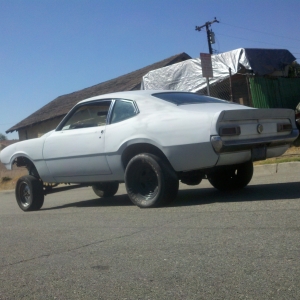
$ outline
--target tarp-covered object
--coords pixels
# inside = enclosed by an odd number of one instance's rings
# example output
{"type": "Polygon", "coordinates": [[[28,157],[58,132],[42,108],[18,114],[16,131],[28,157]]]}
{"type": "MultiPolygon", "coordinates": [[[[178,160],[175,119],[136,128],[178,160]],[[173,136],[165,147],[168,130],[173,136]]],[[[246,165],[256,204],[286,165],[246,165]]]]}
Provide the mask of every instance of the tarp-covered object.
{"type": "MultiPolygon", "coordinates": [[[[229,77],[229,68],[231,68],[231,74],[251,72],[257,75],[266,75],[274,73],[276,71],[284,71],[287,65],[291,64],[296,59],[288,50],[280,49],[247,49],[241,48],[235,50],[215,55],[212,55],[212,64],[214,77],[209,79],[211,85],[220,82],[229,77]]],[[[149,89],[158,90],[162,89],[171,90],[182,90],[195,92],[205,88],[207,84],[206,79],[202,77],[202,70],[200,58],[188,60],[162,68],[151,71],[144,76],[141,85],[141,89],[149,89]]]]}

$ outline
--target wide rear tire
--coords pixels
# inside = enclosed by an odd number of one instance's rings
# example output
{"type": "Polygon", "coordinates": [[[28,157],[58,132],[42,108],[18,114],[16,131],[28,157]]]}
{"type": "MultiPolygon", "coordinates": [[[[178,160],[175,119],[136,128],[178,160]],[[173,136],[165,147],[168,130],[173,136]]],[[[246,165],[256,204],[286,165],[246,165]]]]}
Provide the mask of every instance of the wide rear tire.
{"type": "Polygon", "coordinates": [[[92,186],[93,191],[94,191],[97,196],[102,198],[115,196],[114,195],[117,193],[119,187],[119,183],[117,182],[101,182],[92,186]]]}
{"type": "Polygon", "coordinates": [[[211,184],[217,189],[221,191],[227,191],[240,189],[245,187],[251,181],[253,174],[253,165],[252,161],[248,161],[248,162],[238,165],[232,167],[228,167],[221,169],[215,173],[211,175],[208,179],[211,184]]]}
{"type": "Polygon", "coordinates": [[[128,195],[132,202],[141,208],[148,208],[160,206],[168,203],[175,199],[177,195],[179,184],[178,178],[175,172],[169,164],[160,158],[151,154],[143,153],[145,154],[138,154],[129,161],[125,171],[125,182],[128,195]]]}
{"type": "Polygon", "coordinates": [[[17,202],[20,208],[24,211],[33,211],[38,210],[43,206],[44,200],[44,196],[43,185],[41,181],[35,177],[30,175],[26,175],[26,176],[21,177],[17,182],[15,190],[15,194],[17,202]]]}

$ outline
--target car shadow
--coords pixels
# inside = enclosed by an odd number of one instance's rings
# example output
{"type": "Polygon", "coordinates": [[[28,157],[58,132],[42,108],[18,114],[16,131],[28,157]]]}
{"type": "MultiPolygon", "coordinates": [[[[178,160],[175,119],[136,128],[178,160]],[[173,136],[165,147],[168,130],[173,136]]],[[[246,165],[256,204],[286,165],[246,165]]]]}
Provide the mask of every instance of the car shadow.
{"type": "Polygon", "coordinates": [[[130,200],[127,194],[122,194],[124,195],[117,195],[112,197],[102,198],[98,198],[81,201],[66,204],[58,206],[46,208],[42,208],[42,210],[52,210],[65,208],[74,207],[84,208],[85,207],[104,207],[111,206],[109,207],[118,206],[134,206],[134,205],[130,200]]]}
{"type": "Polygon", "coordinates": [[[283,200],[296,199],[300,197],[300,182],[293,182],[291,183],[261,184],[262,185],[251,185],[239,190],[222,192],[212,188],[196,189],[180,190],[177,197],[173,203],[168,206],[180,206],[199,205],[224,202],[237,202],[278,200],[283,200]]]}
{"type": "MultiPolygon", "coordinates": [[[[190,206],[201,205],[224,202],[225,203],[237,202],[279,200],[297,199],[300,195],[300,182],[293,182],[291,183],[279,183],[273,184],[251,185],[243,189],[229,192],[221,192],[213,188],[198,188],[179,190],[177,197],[173,202],[165,207],[173,207],[190,206]]],[[[132,206],[134,205],[130,200],[126,193],[122,195],[117,195],[113,197],[103,198],[99,198],[76,202],[49,208],[45,208],[42,210],[51,210],[72,207],[77,207],[81,208],[88,207],[102,207],[125,206],[132,206]]]]}

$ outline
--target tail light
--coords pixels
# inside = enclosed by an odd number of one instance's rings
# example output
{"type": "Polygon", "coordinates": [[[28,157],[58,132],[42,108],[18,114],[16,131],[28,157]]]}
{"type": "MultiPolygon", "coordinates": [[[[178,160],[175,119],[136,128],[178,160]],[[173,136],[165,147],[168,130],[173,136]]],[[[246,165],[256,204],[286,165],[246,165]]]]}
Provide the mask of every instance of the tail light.
{"type": "Polygon", "coordinates": [[[240,135],[241,131],[239,126],[231,126],[229,127],[221,127],[219,130],[219,135],[222,136],[233,136],[240,135]]]}
{"type": "Polygon", "coordinates": [[[284,123],[278,123],[277,126],[277,132],[288,132],[292,131],[292,125],[289,123],[282,124],[284,123]]]}

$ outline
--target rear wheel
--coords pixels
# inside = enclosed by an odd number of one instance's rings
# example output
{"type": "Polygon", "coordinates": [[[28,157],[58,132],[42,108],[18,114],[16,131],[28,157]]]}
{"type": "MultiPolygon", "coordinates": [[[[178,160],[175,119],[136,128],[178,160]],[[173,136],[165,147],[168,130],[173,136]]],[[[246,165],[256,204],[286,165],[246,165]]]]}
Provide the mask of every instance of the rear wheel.
{"type": "Polygon", "coordinates": [[[179,184],[178,178],[171,166],[160,158],[151,154],[138,154],[130,160],[125,171],[125,182],[128,195],[133,203],[142,208],[156,207],[167,203],[175,199],[177,195],[179,184]]]}
{"type": "Polygon", "coordinates": [[[114,196],[117,192],[119,187],[119,183],[117,182],[100,182],[102,183],[98,183],[92,186],[92,188],[96,195],[101,198],[114,196]]]}
{"type": "Polygon", "coordinates": [[[244,187],[251,181],[253,174],[253,165],[252,161],[248,161],[248,162],[232,167],[221,169],[215,173],[208,179],[211,184],[217,189],[223,191],[233,190],[240,189],[244,187]]]}
{"type": "Polygon", "coordinates": [[[35,177],[30,175],[28,175],[20,178],[17,182],[15,192],[17,202],[20,208],[24,211],[30,211],[39,210],[42,206],[44,202],[44,196],[43,185],[41,181],[35,177]]]}

